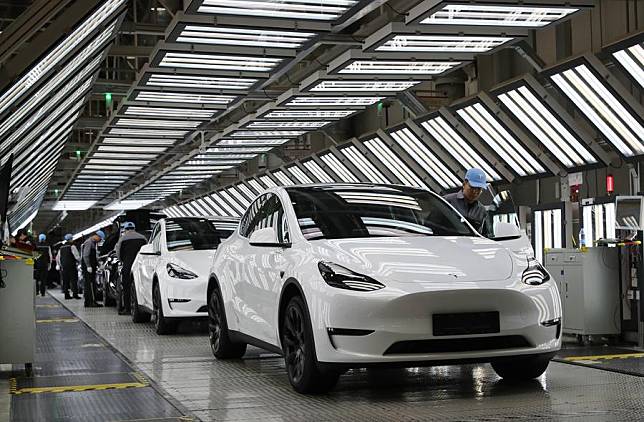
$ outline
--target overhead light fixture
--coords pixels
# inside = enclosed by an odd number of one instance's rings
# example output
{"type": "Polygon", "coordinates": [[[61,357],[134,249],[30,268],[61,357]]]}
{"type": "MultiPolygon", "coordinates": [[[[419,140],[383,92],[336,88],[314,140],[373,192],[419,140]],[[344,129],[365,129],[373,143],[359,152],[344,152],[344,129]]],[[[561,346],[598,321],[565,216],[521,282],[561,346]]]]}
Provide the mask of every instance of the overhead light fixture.
{"type": "Polygon", "coordinates": [[[97,201],[70,201],[62,200],[56,202],[52,208],[55,211],[86,210],[92,207],[97,201]]]}
{"type": "Polygon", "coordinates": [[[96,151],[101,152],[129,153],[135,153],[133,154],[142,153],[154,153],[158,154],[162,153],[168,149],[166,147],[144,146],[124,146],[116,145],[118,146],[104,145],[99,145],[96,151]]]}
{"type": "Polygon", "coordinates": [[[318,165],[313,159],[309,159],[309,160],[302,162],[305,168],[321,183],[334,183],[335,181],[331,176],[318,165]]]}
{"type": "Polygon", "coordinates": [[[217,26],[187,25],[179,34],[176,41],[185,43],[196,44],[224,45],[269,48],[274,48],[297,49],[316,35],[315,33],[292,31],[285,31],[261,29],[217,26]]]}
{"type": "Polygon", "coordinates": [[[368,148],[375,158],[382,162],[386,168],[394,174],[404,185],[423,188],[429,190],[429,188],[421,178],[388,146],[378,137],[374,137],[374,138],[364,141],[364,145],[368,148]]]}
{"type": "MultiPolygon", "coordinates": [[[[500,4],[478,4],[474,3],[466,4],[456,2],[444,1],[439,3],[443,6],[434,7],[428,16],[420,20],[419,24],[436,25],[470,25],[539,28],[568,17],[580,9],[572,7],[565,7],[566,3],[562,1],[561,6],[553,7],[535,5],[511,4],[506,5],[500,4]]],[[[407,23],[414,20],[415,11],[411,10],[407,23]]],[[[429,2],[424,2],[416,8],[422,8],[429,2]]],[[[435,0],[429,4],[436,4],[435,0]]]]}
{"type": "Polygon", "coordinates": [[[462,185],[462,180],[444,163],[408,128],[406,127],[390,132],[392,138],[415,161],[444,189],[454,188],[462,185]]]}
{"type": "Polygon", "coordinates": [[[525,126],[528,131],[533,134],[535,139],[544,145],[559,162],[569,169],[597,163],[597,159],[593,155],[562,123],[533,92],[526,84],[498,95],[499,99],[515,118],[517,122],[525,126]]]}
{"type": "Polygon", "coordinates": [[[224,190],[228,193],[228,194],[235,198],[235,199],[244,209],[245,210],[249,205],[250,207],[250,199],[254,199],[252,198],[248,199],[234,186],[232,186],[224,190]]]}
{"type": "Polygon", "coordinates": [[[520,176],[526,176],[546,173],[545,169],[532,154],[525,149],[521,144],[509,131],[504,128],[494,115],[493,115],[480,103],[474,104],[457,110],[457,114],[462,118],[483,141],[487,143],[491,150],[495,151],[512,168],[514,172],[520,176]]]}
{"type": "Polygon", "coordinates": [[[241,146],[239,147],[212,147],[207,149],[206,152],[208,154],[236,154],[255,153],[253,154],[261,153],[265,153],[271,151],[273,147],[261,147],[253,146],[247,147],[241,146]]]}
{"type": "Polygon", "coordinates": [[[644,43],[639,43],[615,52],[612,54],[618,62],[639,85],[641,89],[644,88],[644,43]]]}
{"type": "Polygon", "coordinates": [[[354,175],[346,166],[345,167],[332,152],[330,152],[320,156],[320,158],[343,182],[350,183],[358,183],[360,182],[359,178],[354,175]]]}
{"type": "Polygon", "coordinates": [[[268,119],[339,119],[347,117],[352,114],[356,113],[356,110],[274,110],[264,115],[263,118],[268,119]]]}
{"type": "Polygon", "coordinates": [[[182,118],[207,120],[218,112],[214,110],[202,109],[171,108],[159,107],[150,107],[132,106],[130,105],[125,107],[124,115],[129,116],[143,117],[182,118]]]}
{"type": "Polygon", "coordinates": [[[149,86],[174,87],[185,88],[223,90],[239,90],[244,91],[249,89],[258,82],[258,79],[244,78],[235,78],[217,77],[175,74],[150,74],[147,79],[145,84],[149,86]]]}
{"type": "Polygon", "coordinates": [[[182,68],[234,71],[257,72],[270,72],[284,60],[282,58],[255,56],[241,56],[217,54],[193,53],[166,52],[159,64],[159,67],[182,68]]]}
{"type": "Polygon", "coordinates": [[[340,80],[325,80],[310,88],[310,91],[317,92],[394,92],[403,91],[412,87],[420,83],[422,81],[384,81],[386,80],[368,81],[340,80]]]}
{"type": "Polygon", "coordinates": [[[165,128],[195,128],[203,122],[198,121],[176,120],[164,120],[144,119],[122,118],[117,118],[115,122],[115,126],[142,127],[165,128]]]}
{"type": "Polygon", "coordinates": [[[331,123],[330,121],[266,121],[260,120],[251,122],[247,127],[249,129],[280,129],[278,128],[289,129],[293,128],[300,129],[304,129],[308,130],[313,129],[318,129],[331,123]]]}
{"type": "Polygon", "coordinates": [[[118,137],[108,137],[102,139],[101,143],[109,145],[120,145],[145,146],[145,147],[150,146],[164,145],[169,146],[174,144],[178,139],[160,139],[140,138],[118,137]]]}
{"type": "Polygon", "coordinates": [[[380,184],[392,184],[392,182],[375,167],[355,146],[351,145],[340,149],[340,152],[359,170],[363,173],[363,174],[370,182],[380,184]]]}
{"type": "Polygon", "coordinates": [[[258,0],[251,2],[244,0],[203,0],[197,11],[201,13],[249,16],[292,19],[305,19],[331,21],[339,18],[349,9],[353,6],[358,3],[358,0],[329,0],[313,2],[309,0],[289,0],[285,1],[265,0],[258,0]]]}
{"type": "MultiPolygon", "coordinates": [[[[90,170],[108,170],[108,172],[114,170],[123,172],[128,171],[131,175],[136,171],[141,170],[142,166],[132,166],[124,165],[118,166],[89,164],[85,166],[85,169],[90,170]]],[[[122,174],[124,173],[119,173],[122,174]]]]}
{"type": "Polygon", "coordinates": [[[250,139],[238,138],[236,139],[222,139],[217,141],[216,145],[219,146],[258,146],[262,146],[266,145],[275,146],[281,145],[288,142],[293,139],[250,139]]]}
{"type": "Polygon", "coordinates": [[[263,176],[259,177],[260,180],[267,188],[271,188],[279,186],[268,176],[266,175],[263,176]]]}
{"type": "Polygon", "coordinates": [[[591,69],[585,62],[568,69],[556,72],[550,75],[555,84],[582,112],[585,116],[624,157],[631,157],[644,154],[644,127],[642,123],[641,116],[628,110],[623,100],[616,97],[606,85],[591,69]]]}
{"type": "Polygon", "coordinates": [[[456,61],[416,61],[408,60],[404,61],[384,60],[354,60],[336,73],[342,74],[361,74],[384,75],[439,75],[463,63],[456,61]]]}
{"type": "Polygon", "coordinates": [[[235,138],[259,138],[266,137],[270,138],[275,137],[289,137],[294,138],[302,135],[306,133],[306,131],[300,130],[270,130],[264,131],[244,130],[240,130],[228,135],[235,138]]]}
{"type": "Polygon", "coordinates": [[[375,51],[406,52],[428,52],[439,53],[443,52],[458,53],[484,53],[492,50],[514,39],[513,37],[501,36],[483,36],[461,35],[438,35],[423,34],[419,35],[394,35],[383,44],[375,48],[375,51]]]}
{"type": "MultiPolygon", "coordinates": [[[[94,33],[95,29],[114,16],[125,3],[125,0],[107,0],[76,28],[50,51],[33,67],[23,76],[0,96],[0,114],[4,113],[10,106],[20,99],[35,85],[39,83],[41,79],[49,75],[51,70],[55,68],[60,62],[68,58],[77,46],[81,44],[94,33]]],[[[115,27],[111,26],[110,37],[115,27]]]]}
{"type": "Polygon", "coordinates": [[[164,136],[168,137],[181,138],[190,132],[186,130],[158,130],[146,129],[124,128],[109,128],[107,133],[110,135],[119,135],[142,136],[164,136]]]}
{"type": "Polygon", "coordinates": [[[236,99],[236,96],[228,95],[200,94],[194,94],[175,92],[139,91],[136,96],[136,101],[153,102],[182,103],[199,104],[222,105],[228,104],[236,99]]]}
{"type": "Polygon", "coordinates": [[[361,96],[345,97],[341,96],[337,97],[315,96],[308,97],[302,96],[297,96],[290,100],[286,105],[295,107],[300,106],[368,106],[377,103],[386,97],[379,96],[361,96]]]}
{"type": "Polygon", "coordinates": [[[249,203],[255,199],[257,195],[257,193],[253,192],[248,186],[243,183],[239,183],[239,184],[235,186],[239,192],[240,192],[246,196],[246,197],[249,201],[249,203]]]}
{"type": "Polygon", "coordinates": [[[293,164],[285,169],[302,184],[312,184],[313,180],[306,175],[297,165],[293,164]]]}
{"type": "Polygon", "coordinates": [[[145,160],[147,162],[158,157],[158,155],[154,154],[129,153],[127,152],[122,153],[114,152],[106,152],[98,151],[93,154],[91,158],[108,159],[127,159],[125,160],[135,159],[135,161],[140,160],[145,160]]]}

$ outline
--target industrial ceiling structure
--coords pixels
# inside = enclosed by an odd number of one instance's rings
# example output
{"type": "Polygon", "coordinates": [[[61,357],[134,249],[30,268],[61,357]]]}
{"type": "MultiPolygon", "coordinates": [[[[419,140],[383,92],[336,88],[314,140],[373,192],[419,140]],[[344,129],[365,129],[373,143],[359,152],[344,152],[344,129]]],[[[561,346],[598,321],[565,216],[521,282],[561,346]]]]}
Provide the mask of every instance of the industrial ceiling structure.
{"type": "Polygon", "coordinates": [[[643,33],[634,34],[594,55],[586,54],[545,69],[529,49],[536,31],[585,13],[596,4],[591,0],[538,0],[527,2],[500,0],[400,0],[256,1],[190,0],[174,7],[166,2],[145,3],[145,9],[161,9],[169,15],[164,31],[122,21],[127,0],[95,1],[73,31],[51,44],[50,51],[0,89],[0,150],[4,162],[11,151],[17,164],[11,188],[29,187],[12,216],[12,228],[31,222],[46,196],[46,207],[56,211],[95,210],[95,224],[122,210],[145,208],[165,209],[169,215],[240,215],[255,196],[270,186],[317,182],[361,182],[398,183],[443,192],[458,188],[468,167],[484,168],[491,183],[509,183],[607,166],[616,154],[625,161],[638,160],[644,153],[643,107],[614,74],[618,73],[644,87],[643,33]],[[145,52],[129,50],[136,74],[71,170],[57,167],[60,155],[96,78],[96,72],[119,31],[139,37],[151,34],[157,36],[145,52]],[[436,80],[475,68],[478,59],[509,50],[520,52],[533,67],[529,73],[466,98],[453,98],[437,107],[426,106],[416,94],[434,90],[436,80]],[[367,112],[393,102],[404,108],[404,118],[373,131],[345,130],[367,112]],[[312,134],[326,140],[317,148],[265,168],[255,164],[304,140],[310,144],[312,134]],[[47,186],[55,173],[64,174],[64,185],[47,186]],[[30,169],[37,163],[44,170],[36,175],[30,169]]]}

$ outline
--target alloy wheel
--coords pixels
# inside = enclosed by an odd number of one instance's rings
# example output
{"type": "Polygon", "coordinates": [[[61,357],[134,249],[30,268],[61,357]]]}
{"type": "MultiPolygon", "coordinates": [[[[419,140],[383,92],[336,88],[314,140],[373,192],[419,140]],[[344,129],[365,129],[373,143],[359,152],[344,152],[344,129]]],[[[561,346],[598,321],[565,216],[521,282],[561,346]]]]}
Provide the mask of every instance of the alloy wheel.
{"type": "Polygon", "coordinates": [[[211,347],[214,353],[219,349],[220,345],[221,333],[221,317],[219,303],[216,292],[212,292],[209,305],[209,335],[211,347]]]}
{"type": "Polygon", "coordinates": [[[306,362],[306,347],[304,335],[304,319],[300,309],[295,306],[289,306],[285,315],[284,328],[285,360],[288,370],[294,382],[299,382],[303,375],[306,362]]]}

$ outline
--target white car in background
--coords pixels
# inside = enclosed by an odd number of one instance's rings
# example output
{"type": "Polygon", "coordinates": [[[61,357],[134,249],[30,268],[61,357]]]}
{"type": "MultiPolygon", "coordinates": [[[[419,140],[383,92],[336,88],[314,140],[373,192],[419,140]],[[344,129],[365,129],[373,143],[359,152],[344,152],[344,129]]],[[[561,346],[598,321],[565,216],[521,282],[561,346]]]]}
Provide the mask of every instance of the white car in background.
{"type": "MultiPolygon", "coordinates": [[[[208,288],[210,345],[216,358],[240,358],[249,343],[284,355],[290,384],[301,393],[329,391],[345,369],[385,365],[414,366],[460,362],[490,362],[501,378],[530,379],[542,375],[561,343],[561,305],[556,284],[539,263],[507,249],[502,243],[482,237],[445,200],[430,192],[406,186],[359,185],[313,185],[272,188],[255,200],[243,216],[238,229],[218,249],[213,262],[208,288]]],[[[502,224],[502,239],[513,240],[521,236],[518,230],[502,224]]]]}
{"type": "Polygon", "coordinates": [[[222,240],[226,238],[237,228],[239,218],[215,218],[183,217],[162,219],[156,225],[151,234],[149,242],[141,248],[132,267],[132,281],[130,298],[132,319],[135,322],[148,322],[153,315],[156,332],[160,334],[168,334],[174,332],[180,318],[207,317],[207,306],[204,296],[208,282],[209,266],[216,249],[222,240]]]}

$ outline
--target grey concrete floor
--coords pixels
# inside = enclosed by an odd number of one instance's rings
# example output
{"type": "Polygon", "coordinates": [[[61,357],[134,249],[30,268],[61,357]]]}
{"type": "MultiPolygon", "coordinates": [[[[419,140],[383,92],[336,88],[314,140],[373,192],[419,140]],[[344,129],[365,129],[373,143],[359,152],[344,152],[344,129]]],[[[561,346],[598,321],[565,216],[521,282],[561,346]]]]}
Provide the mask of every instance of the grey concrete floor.
{"type": "Polygon", "coordinates": [[[12,365],[6,364],[0,364],[0,422],[8,422],[10,419],[10,400],[11,396],[9,394],[10,390],[9,385],[9,379],[12,374],[12,365]]]}
{"type": "Polygon", "coordinates": [[[182,324],[178,334],[170,336],[156,336],[152,324],[133,324],[128,316],[118,316],[113,308],[82,308],[82,301],[64,301],[56,291],[54,296],[104,338],[191,413],[205,421],[445,421],[563,420],[598,421],[631,421],[644,420],[644,378],[628,375],[554,362],[540,379],[521,384],[509,384],[499,379],[489,365],[474,365],[388,370],[363,370],[351,371],[341,377],[337,388],[327,395],[313,397],[300,395],[294,392],[288,382],[282,359],[263,350],[251,347],[242,361],[216,361],[211,354],[205,330],[197,324],[182,324]]]}

